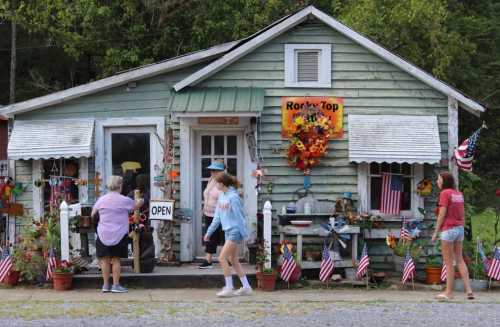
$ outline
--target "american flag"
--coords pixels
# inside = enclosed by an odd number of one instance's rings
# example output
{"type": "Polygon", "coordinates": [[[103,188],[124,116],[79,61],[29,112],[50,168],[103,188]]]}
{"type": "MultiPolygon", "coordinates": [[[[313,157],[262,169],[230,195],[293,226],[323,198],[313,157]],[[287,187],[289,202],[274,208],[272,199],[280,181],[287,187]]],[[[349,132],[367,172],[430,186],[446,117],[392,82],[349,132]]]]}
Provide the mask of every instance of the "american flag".
{"type": "Polygon", "coordinates": [[[319,279],[323,282],[324,282],[328,281],[332,274],[335,267],[334,262],[330,255],[328,247],[324,243],[322,255],[322,259],[320,267],[319,279]]]}
{"type": "Polygon", "coordinates": [[[454,158],[458,167],[464,171],[468,171],[468,172],[472,171],[472,162],[474,158],[474,154],[477,146],[477,142],[480,135],[481,128],[479,128],[467,139],[463,141],[459,147],[454,151],[454,158]]]}
{"type": "Polygon", "coordinates": [[[369,266],[369,259],[367,251],[367,246],[365,242],[361,256],[360,260],[359,261],[357,270],[356,275],[357,279],[361,279],[366,274],[368,266],[369,266]]]}
{"type": "Polygon", "coordinates": [[[403,240],[408,240],[406,241],[412,240],[412,238],[410,232],[406,227],[406,219],[407,218],[403,217],[402,228],[401,226],[400,234],[400,238],[403,240]]]}
{"type": "Polygon", "coordinates": [[[494,253],[493,259],[489,268],[488,273],[488,277],[498,280],[500,280],[500,248],[496,246],[494,253]]]}
{"type": "Polygon", "coordinates": [[[402,176],[388,173],[382,173],[382,180],[381,203],[380,209],[381,213],[397,215],[400,213],[401,202],[401,198],[403,190],[403,180],[402,176]]]}
{"type": "Polygon", "coordinates": [[[292,274],[296,267],[296,264],[292,255],[290,251],[289,250],[287,245],[284,245],[283,264],[282,263],[281,273],[281,277],[284,281],[288,282],[289,281],[292,274]]]}
{"type": "Polygon", "coordinates": [[[52,279],[53,272],[55,269],[57,263],[55,255],[53,250],[51,247],[49,254],[48,264],[47,268],[46,279],[48,281],[52,279]]]}
{"type": "Polygon", "coordinates": [[[8,248],[7,248],[3,250],[2,255],[0,262],[0,282],[3,282],[4,280],[9,274],[12,268],[13,264],[12,259],[10,255],[9,250],[8,248]]]}
{"type": "Polygon", "coordinates": [[[413,279],[413,278],[415,274],[415,265],[413,259],[410,254],[408,250],[406,256],[403,271],[402,283],[405,284],[409,279],[413,279]]]}
{"type": "Polygon", "coordinates": [[[441,275],[441,281],[446,281],[447,269],[447,267],[445,263],[443,262],[442,266],[441,275]]]}
{"type": "Polygon", "coordinates": [[[479,255],[480,255],[483,266],[483,269],[486,274],[489,270],[489,263],[488,259],[485,254],[484,251],[482,244],[478,237],[477,246],[479,255]]]}

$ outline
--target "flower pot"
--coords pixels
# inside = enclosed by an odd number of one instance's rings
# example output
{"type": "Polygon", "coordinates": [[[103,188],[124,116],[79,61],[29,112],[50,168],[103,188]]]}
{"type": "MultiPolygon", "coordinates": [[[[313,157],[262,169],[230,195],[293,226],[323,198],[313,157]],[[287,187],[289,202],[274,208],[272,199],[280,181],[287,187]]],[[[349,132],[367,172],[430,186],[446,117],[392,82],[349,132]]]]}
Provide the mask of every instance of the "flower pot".
{"type": "MultiPolygon", "coordinates": [[[[486,280],[481,280],[471,279],[470,282],[472,290],[476,292],[479,291],[486,290],[488,286],[488,281],[486,280]]],[[[464,284],[462,279],[456,279],[454,283],[454,290],[459,292],[463,292],[464,290],[464,284]]]]}
{"type": "Polygon", "coordinates": [[[17,285],[19,280],[20,274],[20,272],[16,271],[10,271],[8,275],[6,277],[3,282],[4,284],[9,286],[13,286],[17,285]]]}
{"type": "Polygon", "coordinates": [[[274,291],[276,282],[276,273],[267,273],[257,272],[256,276],[258,284],[258,288],[264,291],[274,291]]]}
{"type": "Polygon", "coordinates": [[[441,267],[431,266],[427,266],[425,267],[426,277],[426,284],[432,285],[433,284],[440,284],[441,282],[441,267]]]}
{"type": "Polygon", "coordinates": [[[53,275],[53,289],[58,290],[69,290],[73,287],[72,286],[73,273],[64,273],[54,272],[53,275]]]}

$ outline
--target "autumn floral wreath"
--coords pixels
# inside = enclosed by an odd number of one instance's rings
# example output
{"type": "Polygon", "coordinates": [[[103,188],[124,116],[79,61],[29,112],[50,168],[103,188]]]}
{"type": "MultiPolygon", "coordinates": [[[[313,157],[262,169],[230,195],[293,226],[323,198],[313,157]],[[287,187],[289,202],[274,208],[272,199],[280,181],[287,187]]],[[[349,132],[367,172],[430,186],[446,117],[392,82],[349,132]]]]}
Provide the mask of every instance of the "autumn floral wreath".
{"type": "Polygon", "coordinates": [[[302,114],[295,117],[291,129],[290,142],[287,153],[287,159],[290,166],[302,171],[307,175],[311,168],[315,166],[320,162],[320,158],[324,156],[327,152],[328,146],[328,141],[334,130],[332,123],[329,118],[318,111],[308,110],[302,114]]]}

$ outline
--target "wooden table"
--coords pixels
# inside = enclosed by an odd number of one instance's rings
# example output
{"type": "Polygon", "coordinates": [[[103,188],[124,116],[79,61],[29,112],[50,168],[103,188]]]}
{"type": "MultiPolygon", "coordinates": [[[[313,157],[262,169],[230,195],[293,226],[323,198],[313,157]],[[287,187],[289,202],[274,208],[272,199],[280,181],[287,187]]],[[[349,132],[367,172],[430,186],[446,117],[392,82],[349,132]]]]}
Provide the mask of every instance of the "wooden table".
{"type": "MultiPolygon", "coordinates": [[[[297,261],[303,269],[307,269],[320,268],[321,261],[302,261],[303,236],[318,236],[320,231],[322,228],[318,223],[307,227],[299,227],[291,225],[279,226],[280,241],[285,241],[285,235],[291,235],[296,236],[297,244],[297,261]]],[[[361,229],[357,226],[348,225],[349,229],[341,234],[351,234],[351,260],[345,260],[335,261],[335,266],[339,268],[353,267],[353,262],[357,262],[357,245],[358,235],[361,229]]]]}

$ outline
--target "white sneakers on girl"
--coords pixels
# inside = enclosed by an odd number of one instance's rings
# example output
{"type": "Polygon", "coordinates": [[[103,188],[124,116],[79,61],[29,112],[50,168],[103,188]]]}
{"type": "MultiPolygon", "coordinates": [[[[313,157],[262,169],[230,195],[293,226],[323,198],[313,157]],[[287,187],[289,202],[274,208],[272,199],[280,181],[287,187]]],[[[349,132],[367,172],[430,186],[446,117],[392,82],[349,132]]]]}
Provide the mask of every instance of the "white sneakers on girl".
{"type": "Polygon", "coordinates": [[[219,297],[231,297],[235,296],[235,292],[234,292],[233,288],[225,287],[223,287],[221,291],[216,294],[219,297]]]}
{"type": "Polygon", "coordinates": [[[248,287],[242,287],[240,288],[234,292],[234,295],[239,296],[247,296],[252,295],[253,291],[252,288],[248,287]]]}

